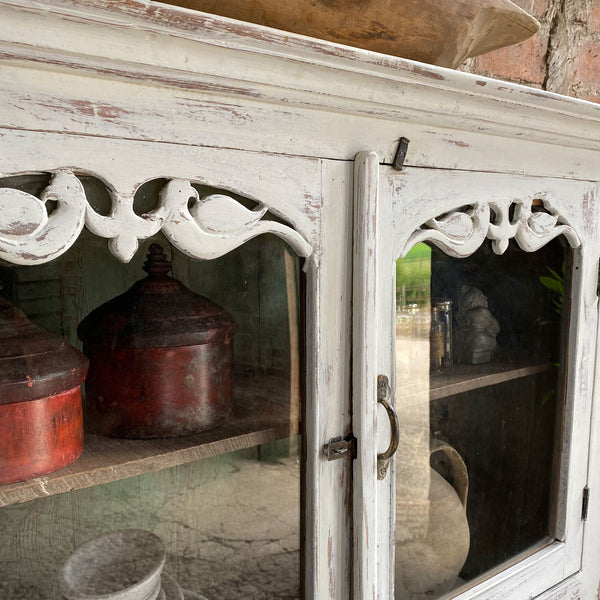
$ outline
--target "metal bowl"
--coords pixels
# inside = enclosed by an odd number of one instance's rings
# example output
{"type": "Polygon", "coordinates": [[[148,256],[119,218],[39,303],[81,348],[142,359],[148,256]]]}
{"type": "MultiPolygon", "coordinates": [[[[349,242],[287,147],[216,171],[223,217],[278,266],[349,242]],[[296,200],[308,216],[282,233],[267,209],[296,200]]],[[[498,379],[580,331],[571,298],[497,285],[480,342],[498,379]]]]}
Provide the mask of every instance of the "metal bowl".
{"type": "Polygon", "coordinates": [[[164,547],[159,537],[148,531],[135,529],[113,531],[93,539],[82,545],[69,557],[62,570],[61,592],[66,600],[156,600],[161,590],[161,576],[166,556],[164,547]]]}

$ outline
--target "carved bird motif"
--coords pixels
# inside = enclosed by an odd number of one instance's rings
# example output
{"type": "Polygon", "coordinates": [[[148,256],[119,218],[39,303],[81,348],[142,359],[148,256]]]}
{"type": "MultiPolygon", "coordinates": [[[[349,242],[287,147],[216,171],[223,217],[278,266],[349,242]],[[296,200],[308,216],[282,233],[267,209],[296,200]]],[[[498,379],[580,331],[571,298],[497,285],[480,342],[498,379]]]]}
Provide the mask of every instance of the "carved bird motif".
{"type": "Polygon", "coordinates": [[[200,199],[197,194],[197,199],[190,208],[190,214],[197,222],[199,226],[210,232],[220,234],[231,233],[249,228],[263,217],[267,211],[267,207],[260,205],[253,210],[247,208],[229,196],[217,194],[213,194],[200,199]]]}
{"type": "Polygon", "coordinates": [[[261,220],[267,211],[267,207],[260,205],[254,210],[248,209],[231,197],[220,194],[209,195],[201,198],[197,190],[187,180],[173,179],[160,192],[160,207],[143,216],[148,219],[161,221],[163,231],[168,238],[179,250],[192,257],[203,259],[209,259],[222,256],[252,238],[263,233],[272,233],[282,238],[301,256],[309,256],[312,252],[312,247],[300,234],[290,227],[274,221],[261,220]]]}
{"type": "Polygon", "coordinates": [[[474,203],[472,208],[464,212],[456,211],[440,217],[431,219],[425,223],[424,227],[416,230],[409,238],[404,247],[403,255],[416,244],[423,241],[428,241],[434,244],[451,256],[458,257],[470,256],[485,240],[490,224],[490,209],[488,204],[482,203],[474,203]]]}

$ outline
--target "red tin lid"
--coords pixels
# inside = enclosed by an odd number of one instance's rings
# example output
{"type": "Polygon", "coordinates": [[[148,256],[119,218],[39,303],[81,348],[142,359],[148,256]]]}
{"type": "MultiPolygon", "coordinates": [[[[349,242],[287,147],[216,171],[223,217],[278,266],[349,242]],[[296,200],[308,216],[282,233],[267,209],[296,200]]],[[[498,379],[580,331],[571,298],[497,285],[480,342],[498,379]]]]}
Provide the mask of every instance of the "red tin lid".
{"type": "Polygon", "coordinates": [[[65,341],[52,335],[31,322],[23,312],[4,298],[0,298],[0,405],[39,399],[65,392],[81,385],[87,373],[88,359],[65,341]]]}
{"type": "Polygon", "coordinates": [[[111,349],[169,347],[186,346],[225,342],[231,339],[237,329],[234,319],[220,306],[190,290],[179,281],[168,276],[171,266],[159,244],[152,244],[144,268],[148,276],[134,284],[130,289],[92,311],[78,326],[78,337],[86,344],[100,345],[111,349]]]}

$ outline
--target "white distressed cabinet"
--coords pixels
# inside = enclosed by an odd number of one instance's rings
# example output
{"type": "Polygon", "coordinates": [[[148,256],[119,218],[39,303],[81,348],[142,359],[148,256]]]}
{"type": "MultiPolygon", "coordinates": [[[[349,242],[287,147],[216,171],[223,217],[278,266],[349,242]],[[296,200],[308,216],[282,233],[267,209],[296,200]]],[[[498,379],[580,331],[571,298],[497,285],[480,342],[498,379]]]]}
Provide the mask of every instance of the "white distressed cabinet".
{"type": "MultiPolygon", "coordinates": [[[[251,244],[274,239],[292,276],[277,283],[287,287],[290,341],[304,358],[292,360],[284,386],[303,401],[281,421],[273,408],[282,390],[256,378],[249,405],[242,404],[234,424],[206,437],[155,444],[124,443],[119,452],[90,435],[83,457],[60,472],[0,488],[0,522],[22,519],[10,549],[0,549],[0,574],[8,580],[18,561],[54,564],[87,536],[84,528],[68,534],[52,557],[26,555],[27,519],[14,514],[21,508],[34,520],[54,498],[66,498],[83,490],[102,491],[122,481],[301,434],[301,482],[296,495],[301,561],[284,578],[298,579],[296,596],[312,600],[390,599],[404,587],[394,565],[412,532],[427,525],[430,434],[455,445],[468,436],[462,451],[469,473],[470,574],[464,570],[447,597],[488,599],[597,599],[600,576],[600,450],[597,384],[600,163],[600,108],[591,103],[143,0],[0,0],[0,256],[7,271],[23,273],[36,264],[79,274],[79,284],[62,275],[59,303],[71,335],[92,287],[101,296],[104,276],[143,260],[143,249],[158,236],[176,252],[180,271],[193,280],[198,261],[214,261],[213,286],[217,291],[222,263],[245,286],[272,254],[272,245],[257,251],[251,244]],[[525,265],[566,264],[559,357],[546,358],[542,334],[515,343],[510,367],[481,364],[480,372],[445,383],[444,375],[429,377],[429,310],[418,334],[398,337],[398,318],[408,302],[396,276],[407,252],[425,242],[431,276],[421,310],[454,270],[501,282],[520,277],[538,282],[541,271],[529,276],[525,265]],[[542,499],[532,531],[513,541],[509,524],[528,521],[484,476],[485,441],[496,439],[484,403],[523,392],[534,380],[550,386],[554,398],[542,449],[529,450],[525,483],[518,481],[510,462],[497,470],[505,489],[520,485],[542,499]],[[383,409],[382,395],[397,412],[399,445],[386,470],[382,456],[390,448],[392,411],[383,409]],[[404,352],[413,352],[417,388],[411,388],[404,352]],[[554,362],[559,362],[558,391],[548,381],[554,362]],[[404,161],[396,156],[402,138],[410,141],[404,161]],[[500,498],[495,505],[483,502],[487,492],[500,498]],[[397,508],[405,491],[410,509],[397,508]],[[411,477],[423,483],[406,493],[411,477]]],[[[512,414],[530,409],[526,438],[540,419],[540,403],[499,409],[498,425],[510,447],[512,414]]],[[[530,313],[532,300],[506,287],[511,305],[530,313]]],[[[500,321],[499,344],[509,332],[491,295],[489,307],[500,321]]],[[[8,600],[24,597],[14,582],[4,590],[8,600]]],[[[101,506],[91,495],[74,513],[101,506]]],[[[266,360],[267,346],[260,342],[257,360],[266,360]]],[[[254,598],[290,598],[266,591],[254,598]]],[[[267,287],[259,301],[271,298],[267,287]]],[[[276,364],[278,348],[269,349],[276,364]]]]}

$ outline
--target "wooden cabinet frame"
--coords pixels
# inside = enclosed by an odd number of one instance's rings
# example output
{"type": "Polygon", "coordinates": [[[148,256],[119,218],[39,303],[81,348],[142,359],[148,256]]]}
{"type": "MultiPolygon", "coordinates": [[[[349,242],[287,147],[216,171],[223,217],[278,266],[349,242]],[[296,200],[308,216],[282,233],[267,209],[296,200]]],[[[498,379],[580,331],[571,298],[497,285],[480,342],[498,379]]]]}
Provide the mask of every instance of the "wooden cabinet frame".
{"type": "MultiPolygon", "coordinates": [[[[524,250],[532,253],[559,235],[565,235],[574,252],[569,339],[569,359],[559,475],[554,542],[489,578],[482,576],[480,583],[457,597],[464,598],[508,598],[513,593],[534,597],[577,573],[581,568],[583,541],[582,499],[588,478],[589,430],[595,373],[586,365],[595,354],[598,319],[597,299],[598,239],[596,208],[585,201],[594,194],[594,186],[587,182],[573,182],[508,175],[448,172],[411,169],[398,173],[387,167],[377,170],[378,160],[375,154],[364,153],[357,159],[356,213],[362,217],[356,229],[362,262],[355,260],[355,269],[366,271],[359,289],[376,290],[377,299],[369,294],[369,304],[362,309],[366,332],[377,331],[376,337],[356,336],[356,344],[366,339],[370,346],[367,352],[354,351],[364,362],[363,371],[394,375],[395,301],[395,260],[420,241],[428,240],[452,256],[466,257],[488,239],[492,241],[498,254],[504,253],[511,238],[524,250]],[[531,202],[538,198],[553,216],[543,228],[534,223],[541,213],[531,213],[531,202]],[[508,211],[514,203],[520,207],[509,220],[508,211]],[[495,218],[490,222],[490,205],[494,208],[495,218]]],[[[378,573],[366,571],[364,578],[377,595],[387,596],[392,584],[393,562],[393,539],[394,485],[392,477],[377,482],[375,470],[377,447],[382,448],[389,433],[384,415],[378,414],[376,405],[371,401],[374,391],[364,385],[356,387],[363,396],[355,397],[372,432],[376,430],[382,439],[366,448],[370,478],[365,477],[361,498],[368,498],[368,506],[377,505],[377,511],[363,511],[372,521],[364,526],[381,533],[378,573]]],[[[465,381],[451,391],[467,390],[473,383],[465,381]]],[[[476,385],[503,380],[501,376],[489,374],[489,379],[476,385]]],[[[361,565],[371,565],[368,555],[359,560],[361,565]]],[[[433,388],[432,396],[444,394],[443,389],[433,388]]],[[[396,460],[402,461],[402,447],[396,460]]],[[[505,377],[521,376],[514,372],[505,377]]]]}
{"type": "MultiPolygon", "coordinates": [[[[160,228],[184,253],[206,259],[243,243],[248,237],[267,231],[283,237],[304,260],[306,272],[306,567],[306,599],[389,598],[392,520],[390,478],[377,481],[377,456],[388,437],[385,422],[376,412],[376,376],[393,372],[390,355],[391,292],[388,268],[421,225],[466,203],[545,201],[560,212],[561,235],[574,235],[582,244],[576,253],[580,274],[574,285],[571,338],[574,360],[570,373],[562,516],[556,543],[467,593],[467,598],[593,598],[598,587],[600,455],[598,399],[594,377],[597,366],[598,201],[600,197],[600,107],[514,85],[146,1],[62,0],[0,0],[0,175],[4,178],[26,173],[52,174],[45,199],[57,201],[57,210],[47,216],[39,200],[5,190],[0,197],[0,256],[12,262],[44,262],[68,249],[84,227],[105,239],[118,260],[130,260],[139,242],[160,228]],[[112,212],[99,216],[82,198],[77,182],[85,174],[101,180],[112,200],[112,212]],[[160,207],[143,217],[133,210],[133,196],[141,184],[155,179],[166,182],[160,207]],[[195,184],[210,185],[228,195],[191,218],[182,199],[195,184]],[[327,443],[355,435],[358,458],[327,461],[327,443]],[[396,173],[391,167],[400,136],[411,139],[404,171],[396,173]],[[257,206],[251,223],[236,215],[238,195],[252,200],[257,206]],[[590,514],[585,525],[577,516],[585,483],[590,490],[590,514]],[[200,241],[206,233],[220,239],[215,248],[200,241]]],[[[133,459],[131,471],[111,463],[77,474],[0,490],[3,504],[72,489],[76,479],[90,485],[103,484],[114,467],[124,476],[200,457],[211,448],[198,444],[174,448],[167,460],[157,448],[133,459]]],[[[255,440],[270,434],[259,428],[255,440]]]]}

